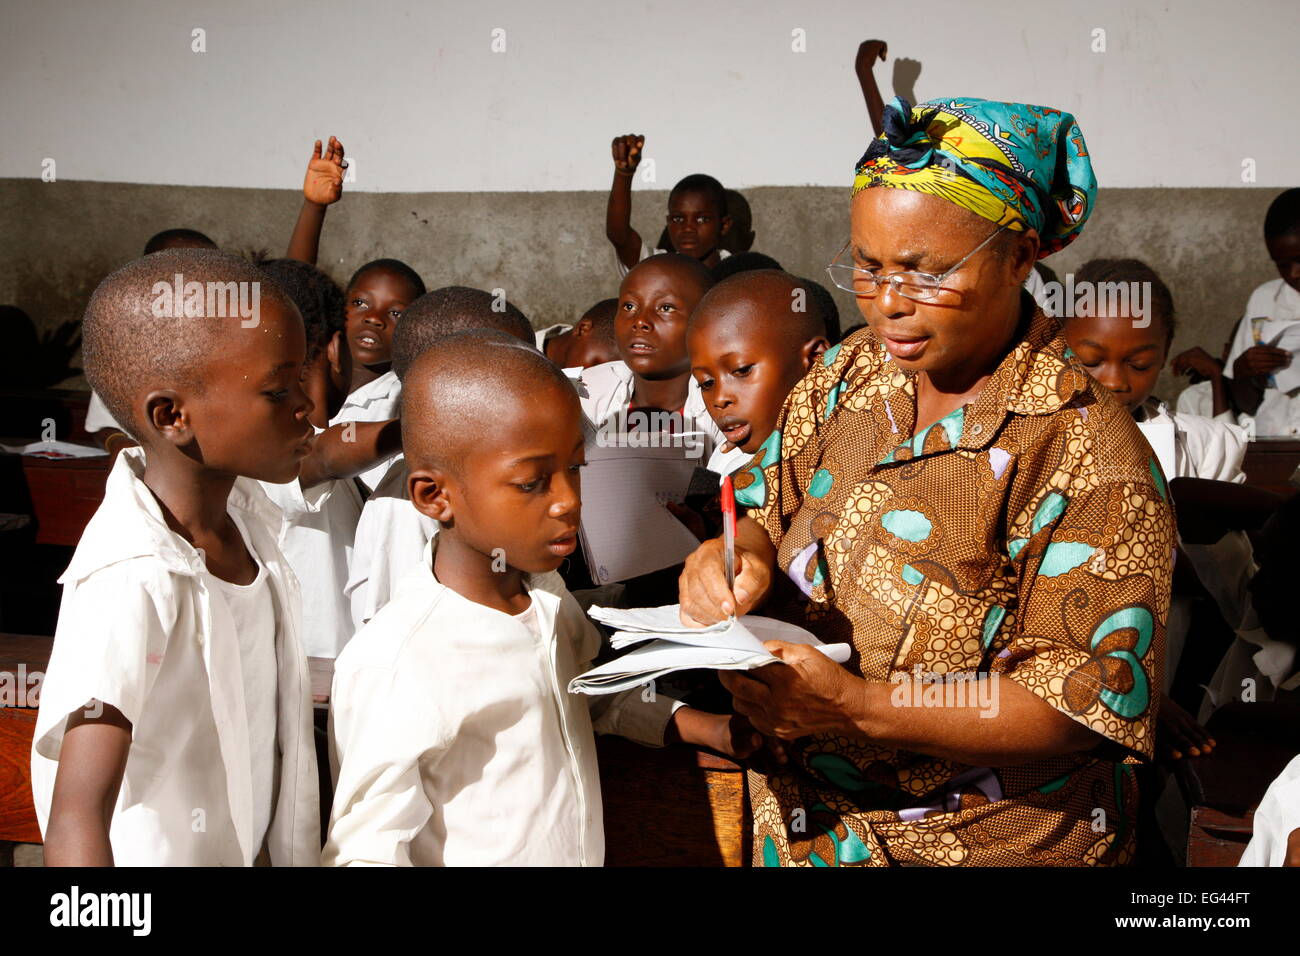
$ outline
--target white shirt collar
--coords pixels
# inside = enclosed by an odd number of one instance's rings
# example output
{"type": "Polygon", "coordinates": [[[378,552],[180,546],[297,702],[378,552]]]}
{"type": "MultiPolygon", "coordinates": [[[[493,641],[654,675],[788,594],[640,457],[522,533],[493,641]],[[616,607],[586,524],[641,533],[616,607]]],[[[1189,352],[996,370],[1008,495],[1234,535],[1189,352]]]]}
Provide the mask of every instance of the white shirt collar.
{"type": "MultiPolygon", "coordinates": [[[[120,452],[106,482],[104,500],[83,532],[72,560],[58,582],[65,584],[82,580],[98,570],[118,562],[144,556],[156,556],[170,572],[192,575],[203,572],[207,567],[199,551],[168,527],[158,503],[143,479],[145,453],[143,448],[131,447],[120,452]]],[[[227,505],[273,528],[278,528],[283,514],[253,479],[237,478],[227,505]]]]}

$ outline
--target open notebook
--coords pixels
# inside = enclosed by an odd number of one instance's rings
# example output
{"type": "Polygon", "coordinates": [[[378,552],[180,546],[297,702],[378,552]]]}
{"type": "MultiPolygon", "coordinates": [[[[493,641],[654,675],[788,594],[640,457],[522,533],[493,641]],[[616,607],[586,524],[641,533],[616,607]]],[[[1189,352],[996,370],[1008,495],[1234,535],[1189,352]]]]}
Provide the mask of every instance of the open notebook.
{"type": "Polygon", "coordinates": [[[570,681],[569,693],[604,694],[616,693],[644,684],[666,674],[686,669],[749,670],[779,661],[762,646],[764,641],[777,640],[814,646],[832,660],[842,664],[849,659],[850,647],[844,643],[827,645],[803,628],[763,616],[749,615],[701,628],[689,628],[679,622],[679,604],[655,608],[622,609],[591,607],[589,616],[617,630],[609,641],[616,650],[640,644],[621,657],[598,666],[570,681]]]}

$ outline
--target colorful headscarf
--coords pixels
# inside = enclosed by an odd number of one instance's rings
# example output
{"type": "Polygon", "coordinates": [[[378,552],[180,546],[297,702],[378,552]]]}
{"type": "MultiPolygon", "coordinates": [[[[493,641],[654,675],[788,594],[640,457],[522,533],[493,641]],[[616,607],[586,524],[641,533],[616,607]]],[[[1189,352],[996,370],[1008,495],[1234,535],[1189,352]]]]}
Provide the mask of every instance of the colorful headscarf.
{"type": "Polygon", "coordinates": [[[857,166],[853,194],[877,186],[907,189],[937,196],[1018,232],[1034,227],[1041,238],[1039,259],[1061,249],[1079,235],[1095,204],[1097,187],[1086,145],[1074,116],[1051,108],[970,98],[931,101],[914,107],[898,96],[884,109],[882,134],[872,142],[857,166]]]}

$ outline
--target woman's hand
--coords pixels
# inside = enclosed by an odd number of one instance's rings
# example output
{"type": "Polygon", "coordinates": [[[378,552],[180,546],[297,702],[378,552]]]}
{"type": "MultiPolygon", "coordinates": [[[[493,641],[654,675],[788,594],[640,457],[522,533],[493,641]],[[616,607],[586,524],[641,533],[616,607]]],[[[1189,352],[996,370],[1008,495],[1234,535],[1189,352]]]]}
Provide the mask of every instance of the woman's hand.
{"type": "Polygon", "coordinates": [[[749,519],[743,519],[738,526],[736,550],[736,572],[734,592],[728,588],[723,553],[723,540],[719,538],[703,542],[687,559],[679,583],[681,623],[691,626],[704,626],[749,612],[765,598],[771,585],[775,559],[775,551],[763,530],[749,519]]]}
{"type": "Polygon", "coordinates": [[[764,646],[783,662],[744,672],[719,672],[720,681],[733,696],[734,706],[760,733],[784,740],[793,740],[816,733],[827,732],[856,736],[860,733],[851,710],[853,701],[863,696],[855,693],[864,683],[811,646],[770,640],[764,646]]]}

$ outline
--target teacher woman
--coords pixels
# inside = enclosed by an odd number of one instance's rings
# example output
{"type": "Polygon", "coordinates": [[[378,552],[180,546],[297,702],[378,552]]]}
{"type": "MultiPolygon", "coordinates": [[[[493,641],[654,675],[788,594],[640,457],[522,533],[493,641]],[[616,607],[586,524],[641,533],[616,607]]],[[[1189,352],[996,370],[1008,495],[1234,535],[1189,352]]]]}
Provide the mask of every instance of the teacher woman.
{"type": "Polygon", "coordinates": [[[1062,865],[1126,863],[1133,857],[1137,794],[1132,765],[1152,754],[1175,534],[1164,477],[1130,416],[1077,362],[1053,321],[1021,290],[1034,262],[1077,238],[1095,202],[1096,186],[1083,137],[1072,116],[1049,108],[966,98],[911,105],[896,98],[855,173],[849,242],[829,271],[839,286],[853,292],[869,326],[826,353],[788,397],[775,431],[734,485],[749,513],[739,524],[734,594],[726,585],[720,541],[706,541],[688,561],[681,582],[683,621],[705,624],[764,605],[763,613],[806,626],[826,642],[849,642],[853,653],[843,667],[805,646],[769,644],[784,663],[722,678],[739,712],[778,743],[783,759],[767,774],[750,771],[756,865],[1062,865]]]}

